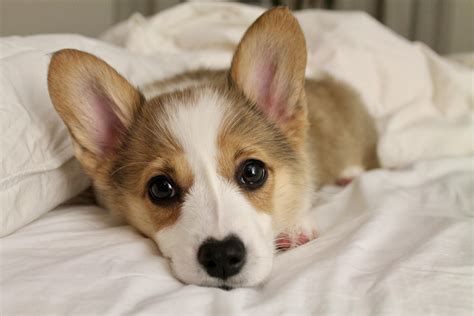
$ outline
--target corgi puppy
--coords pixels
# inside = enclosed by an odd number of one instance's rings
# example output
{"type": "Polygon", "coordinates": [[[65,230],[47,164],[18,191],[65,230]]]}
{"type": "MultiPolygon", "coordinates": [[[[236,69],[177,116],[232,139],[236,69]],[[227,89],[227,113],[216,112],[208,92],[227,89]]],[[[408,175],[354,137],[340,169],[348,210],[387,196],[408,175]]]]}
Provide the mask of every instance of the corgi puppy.
{"type": "Polygon", "coordinates": [[[140,92],[104,61],[90,54],[67,48],[53,54],[49,67],[48,90],[55,108],[68,128],[74,144],[75,155],[92,181],[99,200],[109,210],[119,214],[138,230],[155,241],[162,255],[167,258],[175,276],[184,283],[225,288],[246,287],[259,284],[270,274],[276,244],[282,248],[290,248],[316,238],[315,224],[307,216],[315,190],[326,184],[343,183],[363,171],[377,166],[375,127],[358,95],[345,85],[330,78],[319,81],[304,80],[307,57],[305,39],[298,23],[287,8],[276,8],[266,12],[249,27],[235,51],[229,71],[195,71],[152,84],[140,92]]]}

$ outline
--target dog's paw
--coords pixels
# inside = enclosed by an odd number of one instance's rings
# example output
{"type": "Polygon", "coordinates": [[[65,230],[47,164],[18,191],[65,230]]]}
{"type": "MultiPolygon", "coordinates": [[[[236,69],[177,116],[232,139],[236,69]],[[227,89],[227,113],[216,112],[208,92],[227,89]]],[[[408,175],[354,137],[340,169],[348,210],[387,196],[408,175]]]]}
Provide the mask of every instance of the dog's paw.
{"type": "Polygon", "coordinates": [[[335,184],[338,186],[344,187],[350,184],[353,180],[353,178],[340,178],[336,180],[335,184]]]}
{"type": "Polygon", "coordinates": [[[353,180],[353,179],[357,177],[364,172],[365,168],[361,166],[357,165],[351,165],[343,170],[340,176],[336,181],[335,183],[336,185],[344,187],[350,184],[353,180]]]}
{"type": "Polygon", "coordinates": [[[275,246],[277,251],[284,251],[295,248],[301,245],[305,244],[314,239],[318,237],[317,232],[315,228],[311,226],[306,224],[306,225],[297,226],[295,229],[291,229],[289,232],[285,232],[281,233],[276,237],[275,242],[275,246]]]}

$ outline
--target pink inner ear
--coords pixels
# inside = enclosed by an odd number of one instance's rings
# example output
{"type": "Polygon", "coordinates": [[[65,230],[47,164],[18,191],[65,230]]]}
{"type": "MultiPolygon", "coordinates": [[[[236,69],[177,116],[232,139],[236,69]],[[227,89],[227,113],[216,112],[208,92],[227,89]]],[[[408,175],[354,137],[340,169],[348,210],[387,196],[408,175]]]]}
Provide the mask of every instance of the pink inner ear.
{"type": "Polygon", "coordinates": [[[119,142],[121,134],[125,128],[124,124],[120,120],[117,114],[118,109],[115,103],[100,89],[92,89],[94,90],[89,92],[88,100],[91,108],[91,118],[92,126],[96,131],[95,140],[95,144],[102,155],[103,154],[107,154],[114,151],[119,142]]]}
{"type": "Polygon", "coordinates": [[[287,100],[285,99],[288,94],[287,88],[284,82],[278,82],[277,72],[278,68],[278,65],[275,59],[271,57],[266,59],[268,60],[261,63],[257,63],[258,67],[253,75],[254,79],[252,81],[254,84],[257,105],[272,119],[281,122],[285,121],[289,115],[289,111],[286,104],[287,100]]]}

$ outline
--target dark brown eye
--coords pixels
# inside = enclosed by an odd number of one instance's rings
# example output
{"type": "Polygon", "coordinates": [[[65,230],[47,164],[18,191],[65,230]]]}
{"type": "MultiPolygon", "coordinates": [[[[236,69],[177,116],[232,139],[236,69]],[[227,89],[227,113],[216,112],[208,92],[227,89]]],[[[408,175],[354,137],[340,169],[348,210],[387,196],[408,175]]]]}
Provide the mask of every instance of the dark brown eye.
{"type": "Polygon", "coordinates": [[[165,202],[169,202],[175,198],[177,194],[177,189],[173,181],[164,175],[160,175],[152,178],[148,184],[148,194],[152,202],[157,204],[165,202]]]}
{"type": "Polygon", "coordinates": [[[263,162],[255,159],[251,159],[243,162],[239,168],[236,175],[238,181],[240,186],[246,189],[250,190],[254,190],[260,188],[266,182],[267,176],[267,170],[263,162]]]}

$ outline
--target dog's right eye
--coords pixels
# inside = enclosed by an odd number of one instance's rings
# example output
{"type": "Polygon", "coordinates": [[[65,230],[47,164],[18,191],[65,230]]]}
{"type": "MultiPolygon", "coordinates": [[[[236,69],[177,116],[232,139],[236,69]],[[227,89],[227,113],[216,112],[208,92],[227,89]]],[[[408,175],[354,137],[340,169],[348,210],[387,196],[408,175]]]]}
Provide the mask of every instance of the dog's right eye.
{"type": "Polygon", "coordinates": [[[160,175],[152,178],[148,184],[148,194],[152,202],[158,204],[166,202],[169,202],[174,199],[177,195],[177,190],[176,186],[173,181],[164,175],[160,175]]]}

